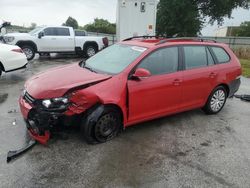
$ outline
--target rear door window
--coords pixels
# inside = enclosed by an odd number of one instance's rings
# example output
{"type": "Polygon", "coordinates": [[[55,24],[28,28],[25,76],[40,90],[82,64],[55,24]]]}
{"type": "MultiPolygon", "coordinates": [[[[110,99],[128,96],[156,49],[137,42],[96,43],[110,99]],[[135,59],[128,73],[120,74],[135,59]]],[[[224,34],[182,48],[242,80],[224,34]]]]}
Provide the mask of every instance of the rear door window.
{"type": "Polygon", "coordinates": [[[86,36],[86,35],[85,31],[81,31],[77,30],[75,32],[75,36],[86,36]]]}
{"type": "Polygon", "coordinates": [[[56,28],[56,35],[59,36],[70,36],[70,33],[68,28],[56,28]]]}
{"type": "Polygon", "coordinates": [[[222,48],[220,47],[211,47],[212,50],[215,56],[216,57],[219,64],[226,63],[230,61],[230,58],[226,51],[222,48]]]}
{"type": "Polygon", "coordinates": [[[196,68],[205,67],[207,66],[207,56],[206,47],[204,46],[184,46],[184,59],[185,65],[187,70],[196,68]]]}

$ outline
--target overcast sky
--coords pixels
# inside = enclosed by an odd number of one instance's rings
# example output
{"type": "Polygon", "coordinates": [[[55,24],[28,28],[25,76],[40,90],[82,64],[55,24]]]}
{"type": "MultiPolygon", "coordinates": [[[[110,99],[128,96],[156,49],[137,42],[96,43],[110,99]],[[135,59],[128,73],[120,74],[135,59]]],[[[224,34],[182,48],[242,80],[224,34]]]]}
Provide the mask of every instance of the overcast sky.
{"type": "MultiPolygon", "coordinates": [[[[116,10],[117,0],[0,0],[0,19],[8,21],[15,25],[20,25],[29,26],[33,22],[38,24],[36,25],[60,25],[65,22],[68,16],[71,16],[76,19],[81,26],[82,26],[93,21],[93,19],[97,17],[106,19],[113,23],[116,22],[116,10]]],[[[236,9],[232,13],[233,19],[226,19],[223,26],[235,26],[239,25],[242,21],[250,21],[250,10],[236,9]]],[[[202,35],[213,35],[214,31],[219,27],[217,26],[207,25],[202,31],[202,35]]]]}

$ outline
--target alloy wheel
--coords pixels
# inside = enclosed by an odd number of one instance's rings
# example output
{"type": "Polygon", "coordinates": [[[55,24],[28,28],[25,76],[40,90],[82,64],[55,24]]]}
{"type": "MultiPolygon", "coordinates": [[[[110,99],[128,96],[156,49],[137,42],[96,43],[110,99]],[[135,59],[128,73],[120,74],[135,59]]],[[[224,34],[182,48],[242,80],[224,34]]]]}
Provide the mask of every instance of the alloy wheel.
{"type": "Polygon", "coordinates": [[[212,111],[216,112],[220,111],[224,104],[226,99],[226,95],[224,90],[220,89],[216,91],[215,91],[212,97],[210,102],[210,106],[212,111]]]}

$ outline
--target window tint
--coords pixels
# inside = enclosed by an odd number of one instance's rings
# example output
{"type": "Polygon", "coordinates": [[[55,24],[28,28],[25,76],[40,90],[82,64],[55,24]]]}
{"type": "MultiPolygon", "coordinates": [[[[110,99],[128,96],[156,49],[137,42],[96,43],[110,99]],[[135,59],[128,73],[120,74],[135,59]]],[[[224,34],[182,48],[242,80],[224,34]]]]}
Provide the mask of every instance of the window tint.
{"type": "Polygon", "coordinates": [[[44,35],[47,36],[56,36],[56,32],[54,28],[50,27],[52,28],[48,28],[44,29],[44,35]]]}
{"type": "Polygon", "coordinates": [[[139,68],[144,68],[150,71],[152,75],[157,75],[167,73],[176,72],[178,68],[178,47],[172,47],[170,48],[166,48],[158,50],[155,52],[154,52],[144,59],[142,61],[138,67],[139,68]]]}
{"type": "Polygon", "coordinates": [[[85,31],[80,31],[76,30],[75,32],[75,36],[86,36],[86,35],[85,31]]]}
{"type": "Polygon", "coordinates": [[[68,28],[55,28],[52,27],[44,29],[44,35],[47,36],[70,36],[70,33],[68,28]]]}
{"type": "Polygon", "coordinates": [[[218,61],[218,63],[225,63],[229,61],[230,61],[230,57],[229,56],[225,51],[225,50],[219,47],[211,47],[218,61]]]}
{"type": "Polygon", "coordinates": [[[209,50],[207,49],[209,48],[206,48],[207,52],[207,55],[208,65],[214,65],[215,64],[212,56],[209,50]]]}
{"type": "Polygon", "coordinates": [[[204,46],[184,46],[184,57],[186,69],[191,69],[200,67],[204,67],[207,66],[207,60],[206,47],[204,46]]]}
{"type": "Polygon", "coordinates": [[[56,35],[59,36],[70,36],[70,33],[68,28],[56,28],[56,35]]]}

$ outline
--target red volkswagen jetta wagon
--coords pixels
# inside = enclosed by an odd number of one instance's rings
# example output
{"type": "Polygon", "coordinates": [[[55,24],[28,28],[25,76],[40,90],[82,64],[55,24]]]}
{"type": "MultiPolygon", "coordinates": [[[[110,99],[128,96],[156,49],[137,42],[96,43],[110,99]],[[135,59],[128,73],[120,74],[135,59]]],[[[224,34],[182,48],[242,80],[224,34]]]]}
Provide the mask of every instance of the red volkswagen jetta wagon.
{"type": "Polygon", "coordinates": [[[170,39],[147,37],[134,37],[111,46],[85,61],[52,69],[34,76],[26,82],[24,91],[19,101],[22,114],[26,122],[30,135],[41,143],[46,143],[49,138],[51,130],[57,125],[71,125],[75,124],[79,125],[87,142],[92,143],[105,142],[116,136],[119,130],[135,124],[141,122],[201,107],[208,114],[215,114],[222,110],[227,98],[231,96],[238,90],[240,83],[241,67],[238,59],[227,45],[200,39],[170,39]]]}

